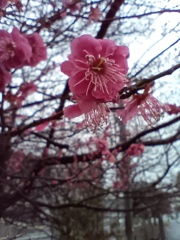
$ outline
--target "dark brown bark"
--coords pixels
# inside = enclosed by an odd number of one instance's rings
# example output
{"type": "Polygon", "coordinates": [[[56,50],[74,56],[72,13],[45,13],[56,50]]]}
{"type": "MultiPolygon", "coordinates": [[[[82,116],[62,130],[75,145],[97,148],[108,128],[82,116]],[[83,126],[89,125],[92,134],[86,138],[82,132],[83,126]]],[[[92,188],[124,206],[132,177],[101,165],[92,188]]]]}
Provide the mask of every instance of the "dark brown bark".
{"type": "Polygon", "coordinates": [[[102,24],[100,29],[96,37],[96,38],[100,38],[101,39],[105,37],[103,36],[105,36],[108,29],[108,28],[113,21],[113,19],[115,16],[117,12],[121,6],[124,2],[124,0],[115,0],[112,4],[110,9],[107,13],[105,19],[106,19],[102,24]]]}

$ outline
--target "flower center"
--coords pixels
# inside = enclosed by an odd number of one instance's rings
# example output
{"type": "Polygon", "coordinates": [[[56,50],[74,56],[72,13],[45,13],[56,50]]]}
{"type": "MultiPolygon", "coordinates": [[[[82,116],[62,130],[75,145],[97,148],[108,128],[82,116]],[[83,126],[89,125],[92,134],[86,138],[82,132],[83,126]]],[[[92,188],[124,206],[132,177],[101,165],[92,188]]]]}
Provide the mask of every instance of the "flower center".
{"type": "Polygon", "coordinates": [[[94,71],[96,73],[102,73],[105,66],[104,67],[105,60],[106,59],[102,57],[100,58],[92,64],[92,68],[91,66],[92,71],[94,71]]]}
{"type": "Polygon", "coordinates": [[[85,57],[86,61],[84,62],[80,60],[75,60],[84,64],[85,64],[85,69],[86,69],[84,78],[83,78],[78,82],[74,85],[74,87],[78,85],[84,81],[88,81],[89,83],[86,90],[86,94],[87,96],[89,92],[92,87],[94,91],[100,90],[102,93],[110,95],[108,89],[110,85],[114,85],[115,88],[119,90],[120,89],[124,86],[124,82],[128,82],[125,76],[121,71],[122,71],[119,66],[120,65],[117,65],[113,59],[112,59],[108,57],[113,55],[113,53],[106,56],[107,57],[102,57],[100,54],[97,59],[95,56],[90,54],[85,50],[83,51],[86,53],[85,57]]]}
{"type": "Polygon", "coordinates": [[[10,44],[9,42],[6,46],[6,51],[12,56],[10,57],[14,56],[15,45],[12,41],[10,44]]]}

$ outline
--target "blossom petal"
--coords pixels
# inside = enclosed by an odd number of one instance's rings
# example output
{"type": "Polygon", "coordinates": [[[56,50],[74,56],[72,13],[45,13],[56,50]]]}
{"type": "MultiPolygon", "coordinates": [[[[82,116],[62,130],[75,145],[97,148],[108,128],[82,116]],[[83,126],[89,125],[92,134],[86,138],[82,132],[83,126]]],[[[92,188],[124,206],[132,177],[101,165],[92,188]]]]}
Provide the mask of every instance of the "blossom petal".
{"type": "Polygon", "coordinates": [[[95,108],[97,104],[95,103],[97,102],[90,100],[92,99],[87,100],[86,99],[82,100],[79,100],[78,103],[80,108],[82,112],[82,113],[86,113],[90,112],[93,108],[95,108]]]}
{"type": "Polygon", "coordinates": [[[127,104],[124,109],[118,110],[116,112],[119,117],[120,115],[120,117],[122,121],[122,122],[126,124],[127,122],[133,118],[138,115],[138,103],[136,99],[133,100],[128,103],[127,104]]]}
{"type": "Polygon", "coordinates": [[[74,64],[73,66],[72,62],[68,61],[66,61],[62,63],[61,62],[60,67],[61,71],[68,76],[69,76],[69,77],[74,75],[74,68],[73,70],[74,64]]]}
{"type": "Polygon", "coordinates": [[[73,40],[71,43],[71,50],[73,54],[74,58],[78,58],[81,57],[83,58],[86,54],[87,51],[89,53],[97,56],[99,51],[103,48],[102,47],[100,43],[100,40],[94,38],[90,35],[86,34],[82,36],[73,40]]]}
{"type": "Polygon", "coordinates": [[[121,55],[125,58],[128,58],[129,56],[129,48],[126,46],[118,46],[117,51],[116,49],[116,54],[120,54],[121,55]]]}
{"type": "MultiPolygon", "coordinates": [[[[84,94],[85,96],[86,94],[89,83],[89,81],[85,81],[83,80],[84,78],[84,73],[85,75],[84,71],[81,71],[79,72],[74,76],[70,78],[68,83],[71,91],[75,94],[80,95],[84,94]],[[82,80],[84,81],[81,81],[82,80]]],[[[90,87],[92,87],[91,85],[90,87]]]]}
{"type": "Polygon", "coordinates": [[[82,113],[79,107],[80,106],[76,104],[74,105],[69,106],[64,109],[64,116],[68,118],[74,118],[79,116],[83,114],[82,113]]]}

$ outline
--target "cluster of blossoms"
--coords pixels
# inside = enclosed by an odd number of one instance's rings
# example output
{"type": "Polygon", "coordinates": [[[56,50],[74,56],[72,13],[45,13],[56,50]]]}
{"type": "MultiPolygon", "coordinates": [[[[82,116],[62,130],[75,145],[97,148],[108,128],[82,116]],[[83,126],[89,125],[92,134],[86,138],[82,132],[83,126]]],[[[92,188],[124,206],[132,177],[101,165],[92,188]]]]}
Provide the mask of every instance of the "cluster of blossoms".
{"type": "MultiPolygon", "coordinates": [[[[102,153],[102,159],[103,159],[110,162],[116,162],[116,158],[115,155],[117,155],[113,153],[109,150],[108,145],[108,141],[103,137],[102,139],[98,138],[90,138],[89,142],[87,142],[87,145],[92,143],[96,148],[97,149],[96,151],[97,155],[98,153],[102,153]]],[[[90,148],[89,150],[94,150],[90,148]]]]}
{"type": "Polygon", "coordinates": [[[109,110],[106,103],[111,102],[115,103],[119,101],[119,91],[129,83],[126,76],[128,70],[127,59],[129,55],[129,49],[125,46],[117,46],[115,42],[107,39],[96,39],[89,35],[83,35],[73,40],[71,44],[71,53],[68,57],[68,61],[63,62],[61,65],[61,71],[69,76],[69,85],[70,89],[73,94],[72,99],[78,103],[67,107],[64,111],[65,117],[72,118],[84,114],[86,123],[90,127],[95,130],[99,126],[106,120],[109,110]]]}
{"type": "MultiPolygon", "coordinates": [[[[70,89],[73,94],[72,99],[77,103],[64,109],[64,113],[65,117],[72,118],[77,117],[83,114],[85,115],[85,124],[94,130],[105,121],[106,121],[109,110],[107,103],[111,102],[114,103],[119,103],[119,93],[124,87],[132,85],[126,77],[126,75],[128,70],[127,59],[129,55],[129,49],[125,46],[117,46],[113,41],[106,39],[96,39],[89,35],[83,35],[71,41],[71,53],[68,57],[68,61],[63,62],[61,65],[61,71],[65,74],[69,76],[69,85],[70,89]]],[[[177,114],[180,112],[180,108],[169,104],[163,104],[154,97],[152,95],[152,83],[149,83],[141,94],[137,93],[130,97],[129,99],[123,100],[124,108],[116,111],[117,115],[121,118],[122,122],[126,123],[133,118],[140,114],[149,125],[152,125],[160,119],[162,112],[166,112],[169,114],[177,114]]]]}
{"type": "Polygon", "coordinates": [[[4,91],[6,85],[10,83],[11,81],[11,77],[10,70],[13,69],[17,69],[21,68],[25,66],[29,66],[33,67],[37,65],[40,61],[45,60],[46,60],[47,56],[46,46],[45,46],[43,41],[39,34],[38,33],[34,33],[30,35],[22,34],[15,26],[10,34],[8,32],[4,30],[0,30],[0,77],[1,75],[0,82],[0,92],[4,91]]]}

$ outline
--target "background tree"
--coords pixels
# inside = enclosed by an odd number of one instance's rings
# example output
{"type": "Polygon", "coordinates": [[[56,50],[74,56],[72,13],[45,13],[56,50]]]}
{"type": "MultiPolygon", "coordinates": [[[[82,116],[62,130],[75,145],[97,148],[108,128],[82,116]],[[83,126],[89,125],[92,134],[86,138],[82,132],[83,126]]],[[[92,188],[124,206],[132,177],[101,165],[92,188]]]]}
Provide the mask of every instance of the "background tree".
{"type": "MultiPolygon", "coordinates": [[[[134,224],[136,214],[143,217],[148,213],[153,216],[153,210],[166,198],[169,211],[171,201],[179,194],[176,187],[175,173],[179,167],[179,120],[180,104],[178,96],[179,92],[179,71],[180,65],[178,61],[179,53],[178,49],[180,40],[178,36],[179,24],[179,5],[171,1],[163,3],[156,1],[124,1],[120,0],[108,1],[46,1],[23,1],[2,1],[0,5],[1,9],[0,54],[0,90],[1,94],[0,129],[0,159],[1,163],[0,172],[0,216],[7,222],[16,224],[22,223],[35,229],[39,225],[44,226],[48,234],[52,231],[54,238],[73,239],[107,239],[111,237],[117,239],[125,237],[129,240],[134,239],[133,232],[139,231],[134,224]],[[68,106],[74,104],[68,83],[68,77],[60,71],[59,65],[66,60],[70,52],[69,48],[71,41],[84,34],[90,34],[97,39],[107,38],[116,42],[117,45],[126,45],[130,48],[129,68],[127,77],[130,83],[119,91],[120,102],[107,104],[110,110],[109,117],[104,124],[93,131],[81,122],[84,116],[70,120],[64,117],[64,110],[68,106]],[[128,105],[130,99],[141,101],[138,106],[139,112],[137,118],[130,120],[135,110],[128,105]],[[136,187],[137,183],[147,182],[148,187],[136,187]],[[150,117],[159,121],[149,126],[150,117]],[[157,103],[154,97],[163,103],[157,103]],[[48,50],[46,57],[45,44],[48,50]],[[143,115],[148,124],[142,119],[143,115]],[[126,215],[126,224],[123,223],[126,215]]],[[[164,211],[160,208],[159,220],[164,211]]],[[[104,62],[96,62],[99,67],[104,62]]],[[[147,239],[153,237],[148,233],[147,239]]],[[[166,237],[161,234],[161,240],[166,237]]]]}

